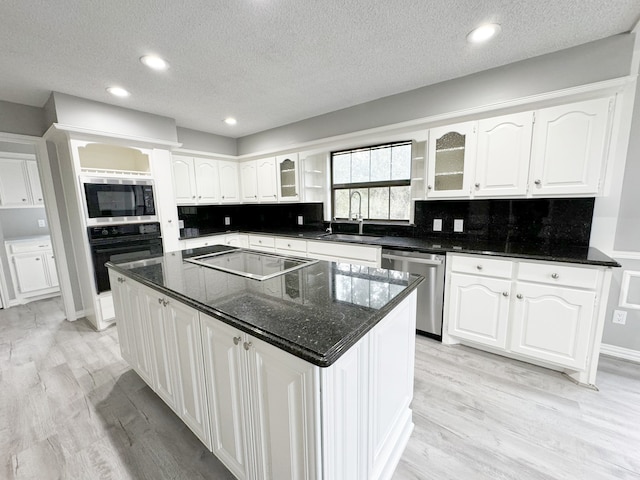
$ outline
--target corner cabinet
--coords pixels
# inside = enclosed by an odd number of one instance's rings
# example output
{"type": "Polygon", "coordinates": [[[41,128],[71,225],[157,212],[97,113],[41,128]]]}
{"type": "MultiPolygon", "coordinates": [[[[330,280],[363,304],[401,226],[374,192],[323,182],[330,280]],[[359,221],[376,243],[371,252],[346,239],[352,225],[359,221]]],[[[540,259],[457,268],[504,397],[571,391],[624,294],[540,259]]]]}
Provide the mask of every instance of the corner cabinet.
{"type": "Polygon", "coordinates": [[[428,198],[451,197],[468,197],[470,193],[471,178],[473,174],[476,146],[476,122],[467,122],[433,129],[429,130],[429,141],[427,179],[427,190],[426,194],[428,198]]]}
{"type": "Polygon", "coordinates": [[[543,109],[536,112],[535,130],[531,154],[531,194],[551,196],[557,194],[597,194],[599,190],[600,178],[608,151],[609,125],[609,114],[614,99],[606,98],[592,100],[543,109]]]}
{"type": "Polygon", "coordinates": [[[522,360],[563,371],[579,383],[593,385],[595,381],[606,303],[611,274],[610,267],[578,265],[555,262],[488,258],[481,255],[448,254],[447,259],[447,278],[445,296],[443,343],[463,343],[522,360]]]}

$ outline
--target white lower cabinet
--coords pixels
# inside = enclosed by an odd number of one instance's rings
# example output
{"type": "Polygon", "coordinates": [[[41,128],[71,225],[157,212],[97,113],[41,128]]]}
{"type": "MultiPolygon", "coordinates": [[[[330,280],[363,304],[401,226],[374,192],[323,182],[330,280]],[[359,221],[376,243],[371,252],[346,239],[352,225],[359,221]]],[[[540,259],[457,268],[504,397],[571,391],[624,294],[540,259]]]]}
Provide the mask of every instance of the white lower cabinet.
{"type": "Polygon", "coordinates": [[[15,296],[18,301],[26,301],[30,298],[54,294],[60,291],[56,266],[50,238],[46,237],[36,237],[18,240],[6,240],[5,247],[9,262],[10,274],[15,296]]]}
{"type": "Polygon", "coordinates": [[[606,298],[611,278],[610,268],[606,267],[575,265],[551,262],[498,259],[474,255],[449,254],[447,258],[447,282],[445,292],[443,343],[467,343],[478,348],[487,347],[492,351],[564,371],[580,383],[594,384],[597,367],[606,303],[598,299],[606,298]]]}

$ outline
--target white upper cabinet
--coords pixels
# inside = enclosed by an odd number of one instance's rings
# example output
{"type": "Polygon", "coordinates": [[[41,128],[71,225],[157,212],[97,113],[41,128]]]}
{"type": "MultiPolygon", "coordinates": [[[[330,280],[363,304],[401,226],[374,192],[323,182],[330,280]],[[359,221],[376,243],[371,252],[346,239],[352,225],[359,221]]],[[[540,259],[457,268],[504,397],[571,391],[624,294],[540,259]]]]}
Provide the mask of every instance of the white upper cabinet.
{"type": "MultiPolygon", "coordinates": [[[[40,206],[44,205],[43,197],[37,165],[37,161],[15,158],[0,158],[0,206],[5,207],[28,206],[40,206]]],[[[21,154],[15,154],[16,158],[21,154]]]]}
{"type": "Polygon", "coordinates": [[[238,174],[238,164],[233,161],[218,161],[220,181],[220,201],[223,203],[236,203],[240,201],[238,174]]]}
{"type": "Polygon", "coordinates": [[[298,159],[298,154],[280,155],[276,157],[277,175],[277,181],[278,201],[297,201],[300,199],[298,159]]]}
{"type": "Polygon", "coordinates": [[[195,204],[197,199],[195,181],[194,160],[192,157],[188,157],[173,155],[172,160],[175,198],[177,204],[195,204]]]}
{"type": "Polygon", "coordinates": [[[533,113],[531,111],[480,120],[478,124],[478,143],[476,165],[475,180],[472,191],[475,197],[518,195],[526,194],[533,123],[533,113]]]}
{"type": "Polygon", "coordinates": [[[466,122],[453,125],[431,129],[429,133],[428,176],[426,197],[430,198],[447,197],[469,197],[471,181],[474,167],[476,150],[476,134],[477,122],[466,122]]]}
{"type": "Polygon", "coordinates": [[[195,184],[196,182],[197,199],[199,203],[218,203],[219,199],[220,183],[218,167],[218,161],[212,159],[198,158],[194,158],[195,184]]]}
{"type": "Polygon", "coordinates": [[[176,203],[181,204],[207,204],[218,203],[220,200],[220,183],[218,161],[213,159],[187,157],[174,155],[172,160],[173,166],[173,172],[176,203]]]}
{"type": "Polygon", "coordinates": [[[275,156],[256,160],[257,183],[258,199],[261,202],[276,202],[278,199],[278,187],[276,177],[276,161],[275,156]]]}
{"type": "Polygon", "coordinates": [[[247,161],[240,164],[240,179],[242,194],[242,202],[258,202],[258,180],[256,166],[256,161],[247,161]]]}
{"type": "Polygon", "coordinates": [[[531,179],[530,194],[550,196],[558,194],[598,194],[600,175],[603,170],[603,163],[607,153],[607,145],[609,121],[609,110],[613,99],[607,98],[591,100],[543,109],[537,112],[535,123],[531,156],[531,179]]]}

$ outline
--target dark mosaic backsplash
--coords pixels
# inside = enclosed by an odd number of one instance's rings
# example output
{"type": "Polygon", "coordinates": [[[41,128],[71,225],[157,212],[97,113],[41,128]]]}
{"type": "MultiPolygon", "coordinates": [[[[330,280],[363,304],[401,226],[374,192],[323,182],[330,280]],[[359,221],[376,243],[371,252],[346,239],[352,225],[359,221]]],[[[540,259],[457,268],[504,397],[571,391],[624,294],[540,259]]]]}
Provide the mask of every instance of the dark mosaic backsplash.
{"type": "Polygon", "coordinates": [[[293,203],[291,204],[262,204],[195,206],[178,206],[178,216],[184,223],[184,228],[180,232],[182,237],[188,237],[211,234],[232,230],[290,229],[311,230],[323,229],[323,203],[293,203]],[[298,216],[303,216],[303,226],[298,226],[298,216]],[[229,217],[231,221],[230,225],[225,225],[225,217],[229,217]]]}
{"type": "Polygon", "coordinates": [[[568,199],[546,198],[545,199],[479,200],[461,200],[417,201],[415,213],[415,237],[424,238],[450,238],[463,237],[481,240],[560,245],[588,246],[589,242],[595,198],[568,199]],[[454,219],[464,219],[464,233],[453,233],[454,219]],[[442,219],[442,232],[433,232],[433,219],[442,219]]]}

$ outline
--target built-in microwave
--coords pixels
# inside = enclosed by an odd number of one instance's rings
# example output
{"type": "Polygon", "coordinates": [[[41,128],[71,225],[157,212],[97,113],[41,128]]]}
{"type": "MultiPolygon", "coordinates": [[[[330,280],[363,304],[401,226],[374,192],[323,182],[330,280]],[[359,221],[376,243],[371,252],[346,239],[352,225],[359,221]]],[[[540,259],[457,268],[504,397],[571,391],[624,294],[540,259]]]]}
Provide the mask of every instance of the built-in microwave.
{"type": "Polygon", "coordinates": [[[101,225],[107,223],[156,222],[157,218],[154,199],[154,188],[152,180],[134,179],[90,178],[83,178],[83,185],[85,196],[85,205],[88,225],[101,225]]]}

